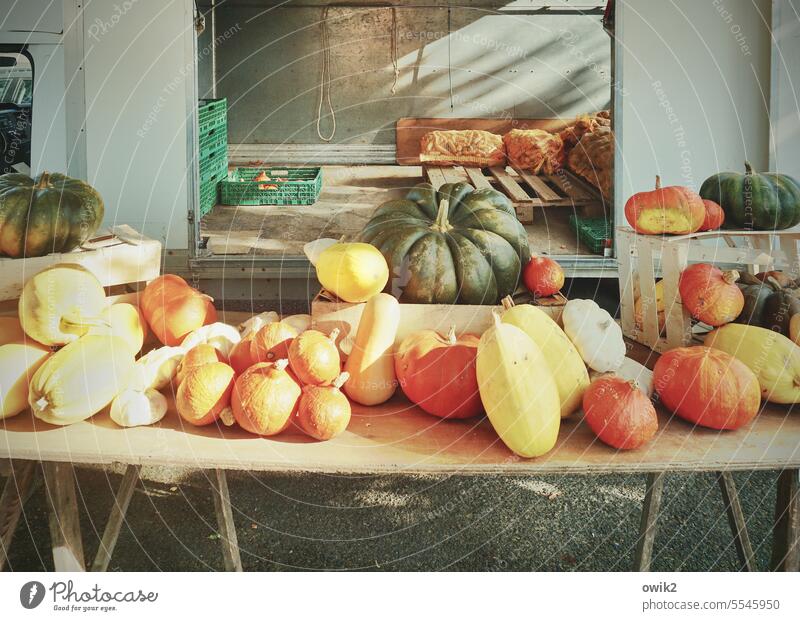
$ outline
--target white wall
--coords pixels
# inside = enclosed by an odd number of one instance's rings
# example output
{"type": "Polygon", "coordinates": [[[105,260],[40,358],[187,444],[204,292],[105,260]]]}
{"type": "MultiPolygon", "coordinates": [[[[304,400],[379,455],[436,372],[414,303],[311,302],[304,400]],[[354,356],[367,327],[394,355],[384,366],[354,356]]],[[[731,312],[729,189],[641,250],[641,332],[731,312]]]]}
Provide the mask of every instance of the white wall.
{"type": "Polygon", "coordinates": [[[772,150],[770,154],[770,169],[793,176],[800,180],[800,62],[800,0],[776,0],[773,4],[773,13],[774,35],[776,42],[772,57],[772,78],[774,82],[773,97],[771,101],[772,133],[772,150]]]}
{"type": "Polygon", "coordinates": [[[621,188],[616,197],[618,221],[624,223],[621,208],[631,193],[651,188],[656,174],[660,173],[664,184],[681,184],[698,188],[709,175],[724,170],[742,170],[746,158],[758,169],[767,170],[769,142],[770,56],[770,0],[618,0],[617,27],[620,43],[618,50],[618,79],[622,84],[622,121],[619,127],[622,149],[621,188]]]}

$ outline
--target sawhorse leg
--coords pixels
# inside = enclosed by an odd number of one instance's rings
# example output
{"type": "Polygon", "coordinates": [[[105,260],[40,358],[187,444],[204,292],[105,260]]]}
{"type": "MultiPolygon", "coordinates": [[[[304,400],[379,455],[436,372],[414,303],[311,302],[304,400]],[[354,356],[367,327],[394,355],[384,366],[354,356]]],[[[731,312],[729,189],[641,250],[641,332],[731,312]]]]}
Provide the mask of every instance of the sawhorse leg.
{"type": "Polygon", "coordinates": [[[36,472],[35,461],[13,461],[7,481],[0,496],[0,572],[4,569],[7,562],[10,548],[23,507],[32,490],[36,472]]]}
{"type": "Polygon", "coordinates": [[[75,476],[72,463],[43,462],[43,469],[45,484],[45,492],[50,510],[49,523],[55,571],[85,571],[85,566],[75,485],[75,476]]]}
{"type": "Polygon", "coordinates": [[[633,571],[650,571],[653,545],[657,528],[657,524],[663,490],[664,472],[648,473],[646,492],[643,504],[639,533],[634,562],[633,571]]]}
{"type": "Polygon", "coordinates": [[[716,477],[721,491],[734,541],[741,568],[746,571],[757,571],[755,556],[748,533],[744,515],[733,478],[731,472],[717,472],[716,477]]]}
{"type": "Polygon", "coordinates": [[[91,571],[106,571],[118,539],[122,525],[125,521],[127,511],[139,478],[140,465],[128,465],[117,493],[111,511],[98,551],[91,567],[91,571]]]}
{"type": "Polygon", "coordinates": [[[775,571],[800,571],[800,484],[799,480],[800,470],[796,469],[788,469],[781,472],[778,479],[776,500],[775,519],[773,530],[773,547],[770,568],[775,571]]]}
{"type": "Polygon", "coordinates": [[[232,510],[226,474],[223,469],[215,469],[214,474],[216,485],[212,482],[212,491],[215,507],[225,569],[227,571],[243,571],[241,562],[237,536],[233,519],[232,510]]]}

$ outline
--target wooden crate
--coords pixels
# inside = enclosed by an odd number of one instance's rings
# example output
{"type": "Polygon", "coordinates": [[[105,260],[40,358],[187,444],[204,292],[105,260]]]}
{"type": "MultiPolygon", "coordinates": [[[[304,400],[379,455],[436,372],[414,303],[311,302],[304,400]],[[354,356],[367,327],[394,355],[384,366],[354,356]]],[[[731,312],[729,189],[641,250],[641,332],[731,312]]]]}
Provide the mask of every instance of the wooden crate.
{"type": "Polygon", "coordinates": [[[16,312],[17,302],[24,284],[28,279],[49,266],[61,263],[74,263],[79,264],[91,271],[106,289],[113,301],[135,301],[137,295],[136,291],[146,283],[160,275],[161,263],[161,242],[145,237],[127,225],[121,225],[99,234],[74,251],[67,253],[55,253],[41,257],[18,259],[0,258],[0,313],[16,312]]]}
{"type": "Polygon", "coordinates": [[[709,330],[709,326],[695,322],[682,304],[678,290],[680,273],[690,263],[711,263],[723,268],[755,273],[769,269],[779,269],[787,271],[796,277],[800,274],[800,261],[798,251],[799,232],[713,231],[680,236],[655,236],[641,235],[628,228],[618,227],[616,231],[622,330],[626,336],[659,352],[689,344],[699,335],[709,330]],[[659,273],[664,281],[665,326],[663,332],[659,330],[655,291],[659,273]],[[637,325],[635,314],[635,301],[641,295],[642,315],[641,325],[637,325]]]}
{"type": "MultiPolygon", "coordinates": [[[[492,311],[503,307],[488,305],[408,304],[400,303],[400,322],[395,342],[397,345],[408,335],[419,330],[430,329],[446,334],[451,326],[455,326],[457,333],[474,333],[479,335],[492,325],[492,311]]],[[[338,344],[342,352],[346,354],[350,353],[357,329],[365,303],[348,303],[340,300],[331,293],[323,289],[313,298],[311,306],[312,327],[327,334],[334,329],[339,329],[338,344]]],[[[559,321],[567,299],[560,293],[550,297],[534,299],[527,291],[520,291],[512,297],[517,304],[530,303],[538,306],[555,320],[559,321]]]]}
{"type": "Polygon", "coordinates": [[[534,174],[520,169],[503,166],[496,166],[483,169],[479,167],[441,166],[423,165],[423,177],[437,189],[445,183],[466,182],[478,188],[492,188],[500,191],[511,200],[519,221],[523,224],[531,224],[534,220],[534,209],[540,207],[550,207],[595,208],[602,211],[603,200],[599,192],[589,184],[564,168],[553,175],[534,174]]]}

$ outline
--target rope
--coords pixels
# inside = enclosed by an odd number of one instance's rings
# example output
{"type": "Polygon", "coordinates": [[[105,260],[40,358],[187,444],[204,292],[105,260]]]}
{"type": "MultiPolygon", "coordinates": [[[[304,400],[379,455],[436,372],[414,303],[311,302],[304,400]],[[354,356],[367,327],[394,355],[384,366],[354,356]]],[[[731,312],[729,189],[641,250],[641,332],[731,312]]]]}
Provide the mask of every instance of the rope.
{"type": "Polygon", "coordinates": [[[316,130],[319,138],[325,142],[330,142],[334,137],[336,130],[336,121],[335,112],[331,100],[330,48],[328,38],[328,12],[329,8],[326,4],[322,9],[321,24],[322,64],[321,68],[319,102],[317,114],[316,130]],[[331,131],[328,137],[322,136],[321,126],[323,102],[326,103],[331,117],[331,131]]]}

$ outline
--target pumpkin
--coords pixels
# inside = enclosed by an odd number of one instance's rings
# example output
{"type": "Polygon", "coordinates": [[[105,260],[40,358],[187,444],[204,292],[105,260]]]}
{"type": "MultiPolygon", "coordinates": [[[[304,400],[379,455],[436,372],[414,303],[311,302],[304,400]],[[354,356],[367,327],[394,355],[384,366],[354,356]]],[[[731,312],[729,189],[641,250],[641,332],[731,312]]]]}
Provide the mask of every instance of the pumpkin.
{"type": "Polygon", "coordinates": [[[528,304],[515,306],[510,296],[502,300],[505,311],[502,316],[502,321],[520,328],[530,337],[543,353],[557,386],[562,418],[570,415],[580,407],[584,392],[589,385],[589,374],[579,352],[564,332],[552,318],[539,308],[528,304]]]}
{"type": "Polygon", "coordinates": [[[177,275],[165,274],[155,279],[146,286],[142,295],[140,305],[151,329],[162,344],[173,346],[180,345],[189,333],[205,325],[216,322],[217,317],[212,298],[191,287],[186,281],[177,275]]]}
{"type": "Polygon", "coordinates": [[[800,314],[796,314],[791,316],[790,321],[789,336],[791,340],[795,343],[800,345],[800,314]]]}
{"type": "Polygon", "coordinates": [[[49,357],[36,372],[30,382],[28,400],[35,416],[48,423],[56,425],[66,425],[87,419],[105,407],[130,384],[134,368],[134,357],[127,342],[119,337],[111,335],[86,335],[64,347],[49,357]]]}
{"type": "Polygon", "coordinates": [[[104,216],[104,205],[100,194],[86,182],[57,173],[43,172],[34,179],[23,174],[13,173],[0,176],[0,254],[14,258],[43,256],[52,253],[65,253],[75,249],[90,238],[101,224],[104,216]]]}
{"type": "Polygon", "coordinates": [[[748,274],[744,273],[736,284],[742,292],[744,301],[742,310],[738,316],[734,319],[734,322],[752,325],[763,326],[764,324],[765,306],[768,298],[770,297],[774,290],[771,284],[762,282],[748,274]]]}
{"type": "Polygon", "coordinates": [[[281,432],[289,425],[296,411],[301,393],[301,387],[287,370],[288,360],[282,359],[275,362],[258,363],[249,368],[236,380],[232,397],[233,414],[236,421],[242,428],[251,433],[262,436],[270,436],[281,432]]]}
{"type": "Polygon", "coordinates": [[[127,389],[115,397],[110,407],[110,417],[118,426],[125,427],[144,426],[154,424],[164,418],[168,409],[167,399],[159,392],[153,389],[142,391],[127,389]]]}
{"type": "Polygon", "coordinates": [[[750,422],[758,413],[760,406],[760,393],[758,380],[752,371],[743,363],[724,351],[701,346],[675,348],[664,353],[657,361],[653,373],[653,380],[656,391],[665,407],[687,421],[714,429],[736,429],[750,422]]]}
{"type": "Polygon", "coordinates": [[[688,187],[678,186],[661,187],[660,177],[656,176],[655,190],[637,193],[631,196],[625,204],[625,215],[628,222],[638,233],[649,234],[688,234],[698,231],[705,221],[706,209],[700,196],[688,187]]]}
{"type": "Polygon", "coordinates": [[[238,330],[234,327],[224,323],[217,322],[202,326],[193,331],[185,337],[181,344],[184,349],[188,351],[197,345],[205,343],[211,345],[221,353],[224,359],[228,358],[233,348],[242,338],[238,330]]]}
{"type": "Polygon", "coordinates": [[[790,325],[791,317],[800,313],[800,300],[788,290],[783,288],[774,278],[768,277],[768,283],[772,289],[766,298],[764,303],[761,321],[758,325],[765,328],[779,332],[785,336],[790,336],[790,325]]]}
{"type": "Polygon", "coordinates": [[[7,343],[0,346],[0,419],[9,418],[18,414],[28,408],[28,397],[29,383],[35,373],[44,362],[50,354],[49,349],[30,341],[26,343],[7,343]]]}
{"type": "Polygon", "coordinates": [[[194,368],[208,364],[219,362],[227,363],[228,361],[221,352],[208,343],[201,343],[186,352],[177,367],[175,375],[175,385],[179,387],[189,372],[194,368]]]}
{"type": "Polygon", "coordinates": [[[699,230],[702,231],[709,231],[719,229],[725,221],[725,214],[720,205],[713,201],[705,199],[702,200],[705,208],[705,217],[702,225],[699,230]]]}
{"type": "Polygon", "coordinates": [[[107,325],[94,326],[89,329],[88,334],[111,334],[123,338],[129,345],[133,353],[137,354],[142,348],[147,332],[147,323],[140,309],[132,304],[124,303],[117,303],[106,308],[102,315],[107,325]]]}
{"type": "Polygon", "coordinates": [[[342,243],[327,243],[333,240],[318,240],[307,244],[304,248],[307,256],[316,269],[317,278],[322,286],[341,300],[352,303],[364,302],[384,289],[389,279],[389,270],[385,257],[373,246],[364,242],[342,243]]]}
{"type": "Polygon", "coordinates": [[[74,341],[88,332],[92,326],[109,326],[103,315],[106,305],[106,297],[102,286],[96,277],[87,269],[77,264],[57,264],[41,271],[28,279],[23,288],[19,302],[19,320],[24,331],[32,339],[48,346],[60,346],[74,341]]]}
{"type": "Polygon", "coordinates": [[[344,431],[348,426],[351,416],[351,406],[345,395],[339,389],[347,379],[347,373],[343,373],[329,386],[307,385],[303,387],[295,418],[298,426],[302,431],[313,438],[323,441],[331,439],[344,431]]]}
{"type": "Polygon", "coordinates": [[[366,303],[360,319],[352,350],[345,364],[345,369],[349,376],[344,385],[344,391],[350,399],[360,404],[370,406],[385,402],[394,394],[397,385],[393,357],[393,347],[399,323],[400,314],[398,301],[389,294],[379,293],[366,303]]]}
{"type": "Polygon", "coordinates": [[[771,172],[761,174],[754,171],[749,162],[745,162],[745,173],[724,172],[713,175],[704,181],[699,192],[703,198],[718,203],[725,213],[727,219],[737,227],[749,230],[778,230],[790,228],[800,223],[800,183],[790,176],[771,172]]]}
{"type": "Polygon", "coordinates": [[[0,346],[10,343],[21,343],[27,341],[34,341],[25,334],[18,317],[0,317],[0,346]]]}
{"type": "Polygon", "coordinates": [[[282,322],[276,322],[265,325],[252,338],[250,347],[251,357],[254,362],[273,362],[279,359],[284,359],[288,357],[288,351],[291,341],[299,335],[296,330],[291,326],[282,322]]]}
{"type": "Polygon", "coordinates": [[[649,442],[656,434],[658,427],[656,411],[648,396],[639,389],[635,383],[613,375],[603,375],[594,380],[583,395],[584,419],[596,436],[604,443],[617,449],[629,450],[639,448],[649,442]]]}
{"type": "Polygon", "coordinates": [[[575,299],[567,302],[562,313],[562,320],[565,332],[588,367],[598,372],[607,372],[617,370],[625,360],[626,348],[621,329],[608,312],[601,308],[592,300],[575,299]]]}
{"type": "Polygon", "coordinates": [[[683,305],[694,318],[711,326],[719,326],[731,322],[740,315],[744,307],[744,297],[742,292],[736,284],[740,274],[734,270],[723,272],[718,268],[710,264],[699,263],[687,266],[681,273],[679,281],[679,292],[683,305]]]}
{"type": "Polygon", "coordinates": [[[177,369],[185,354],[183,348],[176,346],[163,346],[150,351],[137,360],[134,366],[133,376],[129,387],[143,392],[149,389],[160,390],[169,385],[176,373],[177,369]]]}
{"type": "Polygon", "coordinates": [[[494,312],[494,325],[485,331],[480,340],[478,348],[476,370],[481,399],[492,426],[509,449],[521,457],[538,457],[548,452],[555,446],[560,425],[560,404],[557,385],[542,351],[526,333],[516,326],[501,322],[499,315],[494,312]]]}
{"type": "MultiPolygon", "coordinates": [[[[768,282],[770,278],[774,279],[783,289],[797,289],[800,284],[797,279],[795,279],[785,272],[781,271],[766,271],[764,272],[760,272],[751,278],[754,279],[761,282],[768,282]]],[[[752,277],[750,274],[747,274],[748,279],[752,277]]]]}
{"type": "Polygon", "coordinates": [[[564,285],[565,279],[564,272],[558,263],[552,259],[546,257],[534,256],[527,264],[523,271],[523,281],[527,289],[536,296],[551,296],[560,291],[564,285]]]}
{"type": "MultiPolygon", "coordinates": [[[[666,320],[665,311],[664,288],[664,284],[663,280],[658,280],[655,285],[655,292],[656,308],[659,333],[663,332],[666,320]]],[[[634,309],[634,320],[636,328],[640,331],[644,329],[644,301],[641,295],[635,298],[634,309]]]]}
{"type": "Polygon", "coordinates": [[[179,386],[175,398],[176,409],[181,417],[187,422],[193,425],[202,426],[214,423],[220,416],[224,410],[230,406],[232,392],[234,381],[234,371],[230,366],[222,362],[213,362],[190,369],[179,386]]]}
{"type": "Polygon", "coordinates": [[[338,377],[341,370],[341,360],[335,342],[340,330],[334,329],[329,336],[315,330],[308,330],[300,334],[291,341],[288,350],[288,360],[292,370],[301,383],[305,384],[326,385],[330,384],[338,377]]]}
{"type": "Polygon", "coordinates": [[[270,323],[276,322],[280,320],[280,316],[275,311],[267,311],[251,317],[241,323],[238,327],[241,339],[245,339],[257,333],[261,328],[270,323]]]}
{"type": "Polygon", "coordinates": [[[476,376],[476,360],[479,337],[473,334],[456,335],[452,325],[446,338],[431,330],[424,330],[410,334],[401,343],[395,352],[394,366],[399,385],[407,397],[427,413],[443,418],[467,418],[481,414],[483,410],[476,376]]]}
{"type": "Polygon", "coordinates": [[[252,338],[248,337],[243,339],[232,348],[229,358],[229,363],[238,376],[248,368],[254,364],[254,361],[251,354],[251,344],[252,338]]]}
{"type": "Polygon", "coordinates": [[[403,302],[413,303],[468,304],[494,304],[517,288],[522,267],[531,259],[527,233],[517,219],[510,200],[496,190],[485,188],[475,190],[467,183],[445,184],[437,191],[429,184],[421,184],[413,188],[404,199],[386,202],[379,207],[360,234],[359,241],[367,242],[379,249],[385,258],[392,276],[387,289],[403,302]]]}
{"type": "Polygon", "coordinates": [[[774,331],[759,327],[740,324],[729,324],[713,330],[706,338],[705,345],[725,352],[735,357],[748,366],[758,379],[762,398],[775,403],[790,404],[800,402],[800,348],[788,338],[774,331]]]}

